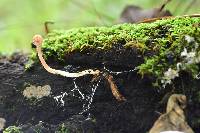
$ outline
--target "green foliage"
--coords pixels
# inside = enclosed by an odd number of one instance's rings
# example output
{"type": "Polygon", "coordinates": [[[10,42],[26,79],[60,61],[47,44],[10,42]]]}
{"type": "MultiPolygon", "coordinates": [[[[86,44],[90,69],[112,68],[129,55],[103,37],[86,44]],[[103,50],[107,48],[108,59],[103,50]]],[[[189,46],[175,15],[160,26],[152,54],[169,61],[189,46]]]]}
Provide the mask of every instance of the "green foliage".
{"type": "Polygon", "coordinates": [[[57,133],[70,133],[68,129],[65,125],[64,123],[62,124],[61,124],[56,132],[57,133]]]}
{"type": "Polygon", "coordinates": [[[14,126],[10,126],[4,130],[3,133],[22,133],[21,128],[14,126]]]}

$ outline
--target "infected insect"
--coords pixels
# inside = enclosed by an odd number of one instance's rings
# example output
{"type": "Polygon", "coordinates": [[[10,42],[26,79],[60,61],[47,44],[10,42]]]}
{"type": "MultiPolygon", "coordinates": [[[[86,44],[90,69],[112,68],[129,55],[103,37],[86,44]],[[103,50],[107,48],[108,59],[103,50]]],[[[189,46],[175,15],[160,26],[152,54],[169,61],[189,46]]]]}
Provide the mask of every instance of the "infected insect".
{"type": "Polygon", "coordinates": [[[74,78],[81,77],[87,75],[93,75],[94,77],[103,76],[106,80],[107,78],[107,80],[110,85],[110,87],[112,91],[114,97],[119,101],[125,101],[126,99],[120,94],[116,85],[115,84],[112,76],[108,74],[104,74],[106,73],[99,71],[101,70],[96,70],[90,69],[75,73],[72,73],[64,71],[54,69],[47,65],[47,64],[43,57],[43,53],[41,48],[43,40],[42,36],[40,35],[36,35],[33,37],[33,41],[32,43],[35,47],[36,45],[36,50],[40,61],[42,65],[45,69],[47,71],[50,73],[63,76],[66,77],[74,78]]]}

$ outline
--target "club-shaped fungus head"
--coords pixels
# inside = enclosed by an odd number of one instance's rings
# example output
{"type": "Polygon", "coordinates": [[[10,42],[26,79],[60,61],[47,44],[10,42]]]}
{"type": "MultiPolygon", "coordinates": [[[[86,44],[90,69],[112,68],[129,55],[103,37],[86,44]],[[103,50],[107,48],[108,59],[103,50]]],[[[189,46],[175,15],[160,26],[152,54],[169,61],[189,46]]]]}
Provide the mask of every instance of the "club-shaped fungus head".
{"type": "Polygon", "coordinates": [[[43,39],[41,35],[34,35],[33,38],[32,42],[36,47],[41,46],[41,45],[43,41],[43,39]]]}

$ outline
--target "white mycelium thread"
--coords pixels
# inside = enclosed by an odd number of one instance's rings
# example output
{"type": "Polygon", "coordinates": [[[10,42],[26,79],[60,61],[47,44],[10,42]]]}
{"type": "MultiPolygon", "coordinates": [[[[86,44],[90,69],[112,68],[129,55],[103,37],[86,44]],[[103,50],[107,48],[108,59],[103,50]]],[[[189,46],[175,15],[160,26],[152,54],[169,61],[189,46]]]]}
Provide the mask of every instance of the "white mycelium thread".
{"type": "Polygon", "coordinates": [[[55,100],[57,100],[55,101],[59,103],[60,101],[62,107],[63,106],[65,105],[65,101],[62,99],[66,96],[68,96],[68,94],[69,93],[65,92],[60,95],[54,97],[55,100]]]}
{"type": "MultiPolygon", "coordinates": [[[[65,92],[60,95],[54,97],[54,100],[55,98],[56,102],[61,103],[61,106],[64,106],[65,104],[64,98],[65,96],[69,96],[70,94],[74,97],[76,97],[84,101],[82,109],[84,109],[78,114],[81,114],[88,111],[89,110],[91,105],[93,101],[93,99],[95,92],[98,87],[100,82],[101,82],[101,79],[97,81],[97,83],[92,85],[91,90],[92,91],[91,94],[88,95],[87,93],[87,95],[83,93],[82,93],[80,89],[76,83],[75,78],[73,81],[74,87],[75,88],[71,89],[69,93],[65,92]],[[78,92],[78,95],[75,93],[78,92]]],[[[89,87],[88,89],[90,89],[89,87]]]]}
{"type": "Polygon", "coordinates": [[[85,95],[80,91],[78,86],[77,85],[75,81],[75,79],[73,80],[74,86],[74,88],[70,90],[70,92],[69,93],[65,92],[63,93],[62,91],[62,94],[54,97],[54,100],[55,98],[56,102],[61,103],[61,106],[64,106],[65,105],[65,101],[63,100],[65,96],[67,96],[71,94],[71,92],[73,97],[78,97],[80,99],[84,100],[85,99],[85,95]],[[80,96],[75,95],[75,91],[76,93],[77,91],[80,96]]]}
{"type": "Polygon", "coordinates": [[[96,90],[98,87],[101,81],[101,78],[97,83],[97,84],[92,86],[92,92],[90,96],[86,97],[86,101],[89,102],[85,104],[84,102],[83,107],[83,111],[79,114],[81,114],[89,110],[91,105],[93,101],[94,93],[95,95],[96,90]]]}
{"type": "Polygon", "coordinates": [[[124,73],[128,73],[133,72],[137,70],[137,68],[131,69],[133,70],[121,71],[116,71],[118,72],[107,69],[104,65],[104,70],[105,70],[111,74],[115,74],[116,75],[124,73]]]}

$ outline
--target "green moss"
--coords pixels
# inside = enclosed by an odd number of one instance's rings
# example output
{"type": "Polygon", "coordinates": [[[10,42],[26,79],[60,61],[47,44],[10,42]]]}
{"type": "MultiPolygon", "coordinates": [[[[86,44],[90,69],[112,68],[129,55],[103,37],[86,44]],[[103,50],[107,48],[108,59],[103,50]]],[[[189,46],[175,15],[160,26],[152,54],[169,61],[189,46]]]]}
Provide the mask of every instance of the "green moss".
{"type": "MultiPolygon", "coordinates": [[[[194,48],[196,53],[199,53],[200,33],[199,22],[200,24],[200,18],[180,17],[176,17],[176,18],[160,20],[152,23],[130,24],[122,24],[116,25],[109,27],[94,27],[80,28],[63,31],[59,30],[51,33],[45,39],[42,47],[44,52],[45,58],[52,57],[52,56],[61,61],[65,55],[75,51],[84,51],[85,49],[106,50],[111,49],[113,45],[123,42],[124,48],[136,48],[141,51],[145,58],[145,62],[138,67],[140,75],[149,74],[161,79],[164,72],[168,70],[168,68],[177,69],[176,67],[178,62],[183,62],[183,64],[186,64],[184,60],[180,56],[185,47],[188,51],[192,51],[194,48]],[[187,35],[194,38],[195,42],[188,42],[185,38],[186,34],[187,35]],[[151,53],[150,57],[144,55],[150,55],[147,53],[151,53]],[[198,46],[195,45],[198,44],[198,46]]],[[[198,72],[198,68],[195,63],[191,65],[185,65],[184,70],[191,72],[194,76],[198,72]]]]}
{"type": "Polygon", "coordinates": [[[60,125],[59,124],[58,131],[57,129],[56,133],[70,133],[67,127],[66,127],[64,123],[60,125]]]}
{"type": "Polygon", "coordinates": [[[4,130],[3,133],[22,133],[21,128],[19,127],[14,126],[10,126],[4,130]]]}

